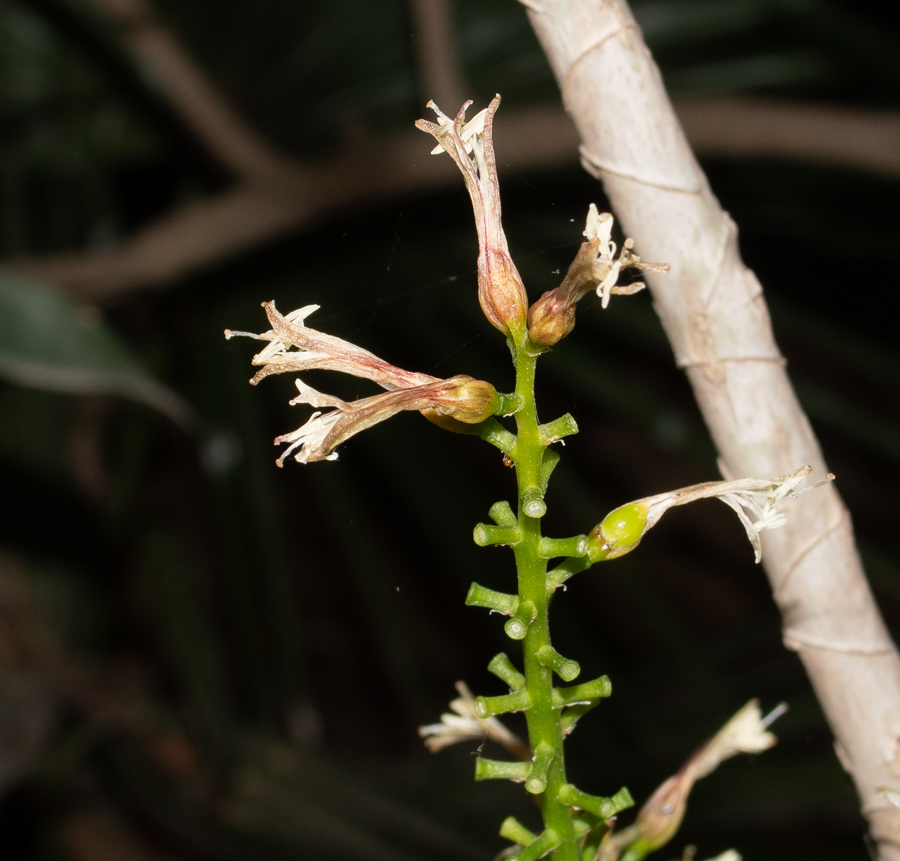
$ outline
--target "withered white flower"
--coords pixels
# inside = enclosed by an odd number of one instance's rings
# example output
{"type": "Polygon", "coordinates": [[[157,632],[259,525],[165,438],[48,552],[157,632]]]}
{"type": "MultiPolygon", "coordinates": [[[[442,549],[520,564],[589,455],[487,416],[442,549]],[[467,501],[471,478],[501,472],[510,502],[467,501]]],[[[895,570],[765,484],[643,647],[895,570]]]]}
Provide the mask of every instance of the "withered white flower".
{"type": "Polygon", "coordinates": [[[446,116],[432,101],[427,104],[437,115],[437,123],[421,119],[416,122],[417,128],[432,135],[439,142],[433,153],[446,152],[456,163],[462,174],[472,202],[479,242],[478,273],[479,301],[486,316],[496,328],[508,335],[525,325],[527,306],[527,297],[522,280],[511,258],[502,225],[499,185],[492,139],[493,117],[501,102],[498,94],[487,108],[467,123],[464,114],[472,102],[466,102],[453,120],[446,116]]]}
{"type": "Polygon", "coordinates": [[[276,461],[279,466],[298,449],[294,459],[300,463],[337,459],[336,447],[354,435],[404,410],[428,411],[466,423],[481,422],[497,411],[497,394],[492,385],[464,375],[459,375],[445,380],[433,380],[422,385],[390,391],[350,402],[316,391],[298,379],[296,384],[300,394],[289,402],[293,405],[308,404],[314,407],[333,407],[329,413],[315,412],[300,429],[276,438],[275,444],[290,443],[288,447],[276,461]]]}
{"type": "Polygon", "coordinates": [[[651,269],[657,271],[668,271],[668,265],[647,263],[630,251],[634,241],[627,239],[622,253],[616,258],[616,245],[610,238],[614,220],[610,213],[599,213],[595,205],[591,203],[584,232],[587,241],[581,245],[561,284],[556,288],[543,294],[531,307],[528,314],[529,336],[534,343],[551,347],[574,329],[576,305],[581,299],[594,289],[601,298],[602,307],[606,309],[611,294],[631,295],[646,287],[642,281],[620,286],[616,283],[623,268],[651,269]]]}
{"type": "Polygon", "coordinates": [[[762,551],[759,534],[762,530],[779,528],[786,523],[786,515],[777,509],[779,501],[792,497],[832,480],[834,476],[829,473],[823,481],[800,490],[795,489],[811,472],[812,466],[805,466],[790,474],[773,479],[754,478],[707,482],[641,499],[616,509],[589,534],[594,560],[615,558],[629,552],[636,547],[647,530],[653,527],[669,508],[686,504],[702,498],[718,498],[734,510],[741,522],[754,549],[756,562],[761,562],[762,551]]]}
{"type": "MultiPolygon", "coordinates": [[[[483,146],[484,126],[488,113],[488,109],[483,109],[475,115],[472,119],[465,122],[460,129],[460,137],[466,148],[466,152],[471,154],[477,146],[479,150],[476,159],[476,165],[480,167],[484,163],[483,146]]],[[[455,119],[448,116],[438,107],[434,101],[429,101],[426,106],[435,112],[437,116],[437,123],[442,129],[444,133],[452,133],[455,119]]],[[[429,154],[435,155],[448,151],[439,143],[429,154]]]]}
{"type": "Polygon", "coordinates": [[[742,857],[735,849],[730,849],[708,861],[742,861],[742,857]]]}
{"type": "Polygon", "coordinates": [[[900,790],[889,788],[891,787],[879,787],[875,790],[884,797],[890,804],[899,809],[900,809],[900,790]]]}
{"type": "Polygon", "coordinates": [[[440,723],[421,726],[418,731],[429,751],[436,752],[448,746],[465,741],[480,741],[489,738],[501,745],[522,760],[527,761],[531,759],[530,747],[511,732],[495,717],[484,719],[478,717],[474,711],[475,699],[465,683],[459,680],[455,685],[460,696],[449,703],[452,713],[442,713],[440,723]]]}
{"type": "MultiPolygon", "coordinates": [[[[725,760],[739,753],[758,753],[773,746],[778,739],[766,728],[787,709],[782,703],[766,717],[762,716],[757,699],[749,702],[728,721],[719,732],[692,754],[677,773],[660,785],[642,807],[633,825],[611,836],[600,847],[597,861],[615,861],[628,846],[646,854],[660,848],[670,841],[680,826],[686,810],[688,796],[696,781],[708,775],[725,760]]],[[[730,861],[739,855],[732,850],[721,857],[730,861]]]]}
{"type": "Polygon", "coordinates": [[[591,203],[589,209],[584,234],[590,244],[596,243],[596,249],[592,267],[594,278],[597,282],[596,293],[601,299],[601,307],[607,308],[612,293],[628,295],[639,291],[645,287],[644,283],[638,282],[628,285],[616,286],[622,268],[633,268],[656,271],[668,271],[668,264],[647,263],[631,252],[635,242],[630,238],[625,239],[621,253],[616,257],[617,245],[610,239],[614,220],[610,213],[599,213],[595,204],[591,203]]]}
{"type": "Polygon", "coordinates": [[[695,781],[709,774],[723,761],[739,753],[757,753],[772,747],[778,740],[767,728],[787,710],[787,705],[781,704],[763,718],[757,699],[750,701],[729,720],[718,733],[698,750],[689,761],[695,781]]]}
{"type": "Polygon", "coordinates": [[[317,411],[297,430],[276,438],[275,444],[288,443],[289,447],[276,462],[280,467],[291,454],[300,463],[337,459],[336,447],[355,434],[404,410],[418,410],[436,424],[453,429],[458,421],[463,426],[479,423],[498,411],[502,400],[492,385],[465,375],[458,375],[444,380],[425,374],[410,372],[389,364],[371,353],[349,342],[308,328],[304,321],[319,306],[309,305],[282,316],[271,301],[264,306],[272,329],[262,334],[225,330],[226,338],[240,336],[269,341],[268,345],[254,357],[253,364],[263,367],[250,381],[254,385],[269,374],[315,370],[332,370],[375,381],[387,392],[351,402],[316,391],[298,379],[296,383],[299,394],[290,404],[308,404],[316,408],[332,408],[327,414],[317,411]]]}
{"type": "Polygon", "coordinates": [[[333,370],[372,380],[388,390],[421,385],[438,379],[430,375],[408,371],[391,365],[368,351],[344,340],[307,327],[304,320],[321,306],[308,305],[282,316],[277,310],[274,302],[262,302],[272,329],[260,334],[228,330],[224,334],[229,339],[237,336],[269,341],[268,346],[253,357],[252,364],[263,367],[250,381],[253,386],[268,375],[287,372],[296,373],[314,369],[333,370]]]}

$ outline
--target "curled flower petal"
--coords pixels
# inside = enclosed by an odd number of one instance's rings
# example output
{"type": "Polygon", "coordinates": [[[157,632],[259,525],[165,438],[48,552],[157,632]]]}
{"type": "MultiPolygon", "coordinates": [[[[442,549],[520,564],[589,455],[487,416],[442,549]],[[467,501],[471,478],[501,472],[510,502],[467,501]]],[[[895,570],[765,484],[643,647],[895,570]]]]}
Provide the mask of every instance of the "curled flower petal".
{"type": "Polygon", "coordinates": [[[616,245],[611,239],[613,220],[611,213],[599,213],[595,205],[591,203],[584,232],[586,240],[580,247],[562,283],[554,290],[546,292],[530,309],[528,315],[529,337],[536,344],[551,346],[567,335],[574,328],[576,303],[594,289],[601,298],[602,307],[606,309],[611,294],[631,295],[645,288],[641,281],[622,286],[616,283],[622,269],[627,268],[660,271],[668,271],[668,264],[647,263],[630,251],[634,243],[630,238],[625,241],[622,253],[616,258],[616,245]]]}
{"type": "Polygon", "coordinates": [[[434,136],[438,143],[433,153],[446,152],[452,157],[461,171],[472,202],[479,242],[478,272],[479,300],[484,313],[492,324],[507,335],[526,324],[527,296],[521,278],[511,258],[501,221],[501,207],[496,164],[492,140],[493,118],[501,99],[497,95],[487,108],[470,121],[465,122],[465,112],[472,103],[467,101],[452,121],[432,101],[427,105],[437,114],[438,123],[418,119],[416,127],[434,136]]]}
{"type": "Polygon", "coordinates": [[[482,741],[489,738],[501,745],[523,761],[528,761],[532,758],[529,746],[511,732],[495,716],[485,719],[479,718],[475,712],[475,699],[464,682],[458,681],[455,686],[460,696],[449,703],[453,713],[443,713],[439,723],[421,726],[418,731],[429,751],[436,752],[446,747],[464,741],[482,741]]]}

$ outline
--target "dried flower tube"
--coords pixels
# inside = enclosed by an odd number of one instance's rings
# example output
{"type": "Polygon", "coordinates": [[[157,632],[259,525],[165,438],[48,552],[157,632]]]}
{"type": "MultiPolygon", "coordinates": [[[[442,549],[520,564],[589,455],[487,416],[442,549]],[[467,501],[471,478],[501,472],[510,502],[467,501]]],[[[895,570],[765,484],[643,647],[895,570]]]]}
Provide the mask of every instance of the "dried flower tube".
{"type": "Polygon", "coordinates": [[[314,412],[306,424],[294,431],[276,438],[275,444],[288,443],[288,447],[277,460],[279,466],[299,448],[293,459],[300,463],[337,459],[336,447],[354,435],[404,410],[433,411],[439,415],[468,424],[480,423],[498,411],[501,399],[492,385],[463,375],[444,380],[436,380],[419,386],[391,391],[350,402],[316,391],[298,379],[295,383],[300,393],[290,404],[308,404],[316,408],[333,407],[329,413],[314,412]]]}
{"type": "Polygon", "coordinates": [[[241,336],[270,342],[253,358],[253,364],[263,368],[250,380],[254,385],[270,374],[316,370],[331,370],[374,381],[388,391],[351,402],[320,392],[297,379],[298,395],[290,404],[307,404],[317,409],[331,408],[329,412],[314,412],[307,422],[295,431],[276,437],[275,444],[288,443],[288,448],[276,461],[280,467],[291,454],[300,463],[337,459],[336,447],[356,434],[402,411],[411,410],[419,411],[434,423],[451,430],[480,423],[498,412],[509,412],[515,408],[515,400],[501,396],[491,384],[463,375],[443,379],[394,367],[368,351],[342,339],[305,327],[305,319],[320,306],[308,305],[283,317],[272,302],[264,302],[264,306],[272,329],[262,334],[225,330],[226,338],[241,336]]]}
{"type": "Polygon", "coordinates": [[[447,152],[460,168],[472,202],[479,242],[478,272],[479,300],[482,308],[491,324],[507,335],[524,327],[528,302],[523,282],[511,258],[501,221],[501,208],[498,178],[492,138],[493,117],[500,103],[498,94],[488,107],[466,123],[465,114],[472,101],[465,102],[454,120],[447,116],[431,101],[427,105],[437,113],[438,121],[417,120],[416,127],[434,137],[439,142],[431,154],[447,152]]]}
{"type": "Polygon", "coordinates": [[[690,756],[680,770],[657,788],[640,810],[634,824],[618,833],[611,834],[600,846],[598,861],[637,861],[668,843],[680,826],[686,811],[688,796],[696,781],[710,774],[723,761],[740,753],[759,753],[773,746],[778,739],[767,729],[769,725],[787,709],[783,704],[763,718],[757,700],[751,700],[726,723],[720,731],[690,756]]]}
{"type": "Polygon", "coordinates": [[[439,723],[419,727],[419,734],[425,741],[426,747],[432,752],[436,752],[448,746],[465,741],[481,741],[488,738],[503,746],[521,761],[531,761],[531,752],[529,746],[506,728],[496,717],[482,718],[477,715],[475,709],[475,699],[465,682],[458,681],[455,686],[459,696],[449,704],[452,713],[443,713],[439,723]]]}
{"type": "Polygon", "coordinates": [[[599,213],[595,205],[591,203],[584,232],[586,240],[580,247],[562,283],[556,288],[543,294],[531,307],[528,314],[529,337],[534,343],[551,347],[571,332],[574,326],[576,304],[591,291],[596,291],[601,300],[602,307],[607,308],[611,294],[630,295],[644,289],[645,285],[642,281],[618,286],[617,281],[622,270],[628,268],[657,271],[668,271],[668,264],[649,263],[632,253],[633,241],[626,238],[620,255],[616,257],[616,244],[610,239],[614,221],[611,213],[599,213]]]}

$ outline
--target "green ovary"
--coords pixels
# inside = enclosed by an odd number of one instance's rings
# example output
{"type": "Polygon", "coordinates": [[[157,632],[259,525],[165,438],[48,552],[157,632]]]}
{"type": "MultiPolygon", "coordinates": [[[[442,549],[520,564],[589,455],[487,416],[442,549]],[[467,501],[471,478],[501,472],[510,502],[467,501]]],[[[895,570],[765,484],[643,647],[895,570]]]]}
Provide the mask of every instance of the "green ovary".
{"type": "Polygon", "coordinates": [[[647,510],[644,505],[637,503],[630,503],[613,511],[596,527],[589,534],[589,557],[592,563],[616,558],[633,550],[639,543],[646,528],[647,510]]]}

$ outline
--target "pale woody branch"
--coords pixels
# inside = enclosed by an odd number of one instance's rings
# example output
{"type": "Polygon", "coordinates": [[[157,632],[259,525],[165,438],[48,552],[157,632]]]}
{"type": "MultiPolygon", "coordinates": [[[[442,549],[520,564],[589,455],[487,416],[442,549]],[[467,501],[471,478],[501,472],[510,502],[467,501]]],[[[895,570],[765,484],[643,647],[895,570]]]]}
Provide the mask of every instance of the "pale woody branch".
{"type": "MultiPolygon", "coordinates": [[[[799,463],[812,464],[812,479],[823,479],[826,470],[818,443],[787,378],[758,281],[739,259],[734,224],[718,204],[693,154],[625,0],[543,0],[528,13],[562,88],[564,102],[580,130],[583,163],[603,184],[617,218],[646,256],[671,263],[671,273],[661,277],[648,272],[647,281],[679,365],[685,369],[729,476],[785,474],[799,463]]],[[[900,658],[875,604],[856,551],[849,516],[833,486],[791,501],[787,526],[763,536],[767,572],[784,621],[784,643],[800,655],[834,733],[843,762],[853,777],[883,861],[900,860],[900,812],[878,791],[899,773],[897,716],[900,712],[900,658]]]]}

